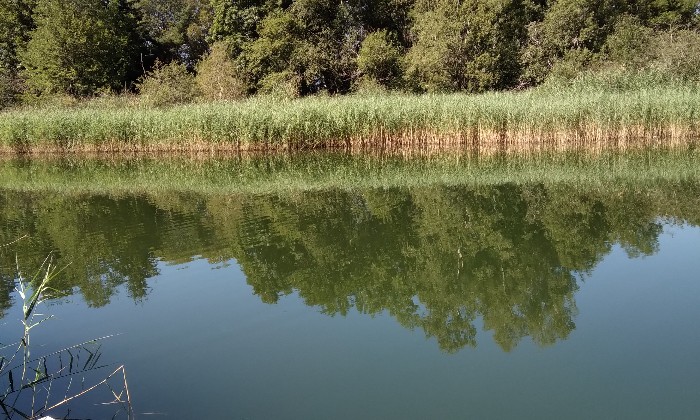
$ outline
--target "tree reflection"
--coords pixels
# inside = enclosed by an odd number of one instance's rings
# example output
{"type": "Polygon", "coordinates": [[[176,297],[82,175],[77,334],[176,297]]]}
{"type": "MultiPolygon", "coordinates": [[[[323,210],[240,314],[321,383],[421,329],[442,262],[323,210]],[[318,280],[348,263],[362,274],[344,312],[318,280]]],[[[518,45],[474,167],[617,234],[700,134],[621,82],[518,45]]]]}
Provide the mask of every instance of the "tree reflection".
{"type": "Polygon", "coordinates": [[[477,326],[492,332],[496,342],[507,352],[527,336],[542,347],[566,338],[575,327],[576,307],[574,295],[581,280],[618,244],[631,256],[650,255],[658,250],[658,237],[662,230],[661,217],[698,224],[700,212],[700,185],[692,182],[663,183],[640,190],[633,186],[608,185],[592,188],[537,184],[507,184],[492,186],[439,186],[426,188],[312,192],[281,195],[221,195],[165,194],[117,197],[6,192],[0,194],[0,243],[7,243],[27,233],[32,238],[0,250],[0,315],[10,307],[10,295],[16,276],[14,259],[17,254],[24,270],[37,269],[50,252],[59,264],[70,262],[56,287],[64,295],[79,292],[90,306],[104,306],[121,284],[136,301],[148,297],[148,279],[158,274],[158,260],[179,264],[201,255],[216,263],[236,258],[254,291],[264,302],[274,303],[282,296],[297,291],[306,304],[318,307],[328,315],[344,315],[354,309],[366,314],[388,313],[406,328],[421,330],[448,353],[476,344],[477,326]]]}

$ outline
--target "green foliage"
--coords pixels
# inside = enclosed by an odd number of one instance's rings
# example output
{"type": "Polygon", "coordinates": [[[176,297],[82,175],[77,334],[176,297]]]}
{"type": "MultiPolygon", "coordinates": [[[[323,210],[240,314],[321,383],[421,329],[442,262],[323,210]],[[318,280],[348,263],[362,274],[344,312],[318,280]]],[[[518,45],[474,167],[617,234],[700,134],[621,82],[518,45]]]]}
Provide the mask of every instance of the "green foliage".
{"type": "Polygon", "coordinates": [[[697,17],[698,13],[698,4],[697,0],[641,0],[637,2],[637,12],[644,22],[646,24],[653,28],[671,30],[687,27],[693,23],[693,19],[697,17]]]}
{"type": "Polygon", "coordinates": [[[29,34],[34,26],[31,10],[33,6],[33,0],[0,0],[0,109],[13,105],[24,88],[19,76],[21,68],[18,52],[25,48],[29,38],[29,34]]]}
{"type": "MultiPolygon", "coordinates": [[[[291,14],[280,11],[275,11],[266,17],[259,27],[260,37],[253,42],[248,43],[243,46],[243,50],[238,60],[248,74],[251,90],[259,89],[270,90],[266,83],[260,83],[267,77],[271,77],[274,84],[275,74],[290,73],[297,74],[290,69],[292,62],[292,57],[297,47],[298,42],[291,36],[297,29],[291,14]]],[[[294,95],[298,95],[299,91],[298,86],[294,95]]],[[[290,79],[286,75],[284,79],[290,79]]]]}
{"type": "Polygon", "coordinates": [[[34,24],[32,16],[32,9],[34,6],[34,1],[30,0],[0,0],[0,63],[3,67],[10,68],[18,64],[17,52],[23,48],[29,39],[29,32],[34,28],[34,24]]]}
{"type": "Polygon", "coordinates": [[[58,109],[74,109],[79,107],[82,103],[77,97],[64,93],[46,93],[39,96],[28,94],[22,95],[22,104],[27,108],[35,110],[58,109]]]}
{"type": "Polygon", "coordinates": [[[541,83],[561,62],[565,72],[558,68],[558,73],[574,73],[585,69],[600,58],[601,51],[605,49],[618,60],[622,60],[630,65],[634,65],[633,61],[640,63],[645,61],[642,41],[651,34],[648,28],[671,29],[690,25],[696,13],[697,2],[693,0],[672,1],[660,0],[651,1],[593,0],[561,0],[552,3],[546,10],[542,20],[531,23],[528,28],[528,41],[521,54],[525,69],[522,78],[523,83],[529,85],[541,83]],[[641,57],[632,57],[637,53],[641,53],[641,57]],[[634,34],[636,30],[639,37],[635,39],[634,34]]]}
{"type": "Polygon", "coordinates": [[[151,53],[159,60],[165,62],[176,60],[186,63],[188,67],[193,68],[198,60],[206,53],[208,46],[207,40],[212,23],[214,10],[210,0],[138,0],[136,4],[140,18],[140,27],[145,37],[154,43],[151,53]]]}
{"type": "Polygon", "coordinates": [[[528,29],[528,43],[522,53],[522,59],[526,67],[523,77],[525,84],[537,84],[544,80],[555,65],[565,59],[569,59],[573,65],[579,68],[591,59],[595,53],[599,52],[609,34],[613,31],[619,17],[627,7],[626,2],[619,0],[560,0],[553,3],[547,10],[542,21],[531,24],[528,29]]]}
{"type": "Polygon", "coordinates": [[[22,63],[25,67],[24,76],[31,91],[36,94],[51,93],[68,93],[74,95],[90,95],[101,89],[109,88],[116,89],[123,88],[128,81],[129,68],[134,61],[134,17],[128,7],[122,2],[115,0],[104,2],[100,0],[39,0],[35,12],[36,30],[32,32],[26,51],[22,55],[22,63]]]}
{"type": "Polygon", "coordinates": [[[456,2],[445,0],[431,3],[427,6],[416,8],[415,21],[413,28],[415,40],[406,58],[408,76],[421,91],[457,91],[480,92],[491,89],[503,89],[511,86],[520,72],[518,56],[520,39],[524,36],[527,19],[526,10],[520,1],[479,0],[470,2],[456,2]]]}
{"type": "Polygon", "coordinates": [[[402,72],[401,63],[401,52],[390,34],[385,30],[380,30],[369,34],[363,41],[357,57],[357,62],[358,68],[363,74],[385,86],[396,86],[402,72]]]}
{"type": "Polygon", "coordinates": [[[321,91],[332,93],[344,93],[350,90],[357,68],[355,59],[356,47],[361,40],[359,23],[349,3],[326,0],[296,0],[289,10],[296,24],[298,30],[295,35],[297,46],[293,54],[292,62],[297,74],[301,77],[301,94],[321,91]]]}
{"type": "Polygon", "coordinates": [[[406,66],[407,76],[418,88],[428,91],[445,91],[456,90],[460,88],[456,79],[463,67],[465,57],[461,57],[455,54],[452,48],[458,48],[460,44],[459,35],[460,27],[459,22],[454,20],[454,15],[451,11],[444,9],[425,11],[418,16],[413,27],[415,42],[406,57],[406,66]]]}
{"type": "Polygon", "coordinates": [[[654,35],[654,31],[650,28],[643,26],[638,18],[630,16],[624,16],[617,24],[612,34],[607,38],[603,51],[604,51],[606,60],[619,64],[627,68],[638,69],[644,67],[650,60],[654,59],[655,52],[651,46],[654,35]]]}
{"type": "Polygon", "coordinates": [[[228,54],[226,46],[221,41],[212,45],[211,50],[199,63],[197,67],[196,83],[199,91],[205,99],[212,100],[239,99],[245,97],[247,92],[246,85],[240,75],[240,71],[228,54]]]}
{"type": "Polygon", "coordinates": [[[641,26],[637,22],[628,23],[623,21],[615,32],[608,38],[601,63],[604,67],[620,67],[626,70],[631,70],[648,75],[653,74],[657,76],[656,84],[661,83],[669,84],[700,81],[700,32],[689,30],[657,31],[641,26]]]}
{"type": "Polygon", "coordinates": [[[353,89],[353,94],[363,96],[373,97],[384,95],[388,93],[388,88],[384,85],[379,83],[376,79],[366,76],[362,76],[354,82],[353,89]]]}
{"type": "Polygon", "coordinates": [[[598,59],[599,56],[587,49],[573,49],[565,52],[564,56],[559,61],[555,62],[549,71],[548,78],[556,81],[565,80],[572,80],[583,74],[592,67],[593,63],[598,59]]]}
{"type": "Polygon", "coordinates": [[[299,97],[301,89],[301,77],[297,74],[287,70],[268,74],[258,83],[258,92],[262,95],[268,95],[275,98],[286,99],[293,99],[299,97]]]}
{"type": "Polygon", "coordinates": [[[410,45],[411,13],[415,0],[355,0],[351,2],[354,12],[361,23],[363,28],[371,33],[384,30],[392,34],[392,42],[397,41],[404,48],[410,45]]]}
{"type": "Polygon", "coordinates": [[[22,90],[22,85],[21,81],[12,70],[0,67],[0,110],[11,106],[15,104],[18,96],[22,90]]]}
{"type": "Polygon", "coordinates": [[[198,96],[197,86],[194,76],[188,72],[184,65],[176,62],[172,62],[164,66],[158,62],[154,69],[138,82],[137,88],[145,101],[149,104],[158,107],[191,102],[198,96]]]}
{"type": "Polygon", "coordinates": [[[225,41],[234,57],[240,53],[244,45],[258,38],[258,26],[261,22],[268,14],[277,9],[277,0],[212,0],[213,10],[213,16],[210,37],[211,41],[225,41]]]}
{"type": "Polygon", "coordinates": [[[297,0],[289,8],[271,13],[259,24],[259,38],[243,46],[239,59],[250,75],[252,85],[258,88],[269,86],[268,77],[274,73],[294,74],[299,81],[299,95],[325,91],[336,93],[349,92],[357,70],[355,59],[356,47],[360,42],[360,29],[349,3],[327,0],[297,0]]]}
{"type": "MultiPolygon", "coordinates": [[[[696,0],[557,0],[485,0],[463,1],[441,0],[67,0],[0,0],[0,108],[10,105],[28,89],[30,95],[53,94],[92,95],[99,91],[130,90],[134,81],[156,63],[182,62],[191,73],[206,56],[200,70],[212,65],[215,55],[207,55],[215,43],[224,44],[232,64],[217,59],[217,64],[229,69],[220,73],[236,75],[227,81],[232,90],[248,94],[277,92],[281,96],[294,97],[320,93],[341,94],[358,90],[360,85],[425,92],[481,92],[535,86],[550,78],[569,81],[587,72],[619,66],[629,70],[671,72],[671,66],[679,66],[679,79],[695,80],[694,42],[700,23],[696,0]]],[[[223,85],[212,80],[200,86],[223,85]]],[[[210,99],[228,94],[206,94],[210,99]]]]}
{"type": "Polygon", "coordinates": [[[700,32],[689,30],[681,30],[672,32],[666,32],[659,34],[652,44],[655,48],[656,60],[651,64],[667,74],[671,74],[682,80],[700,82],[700,32]]]}

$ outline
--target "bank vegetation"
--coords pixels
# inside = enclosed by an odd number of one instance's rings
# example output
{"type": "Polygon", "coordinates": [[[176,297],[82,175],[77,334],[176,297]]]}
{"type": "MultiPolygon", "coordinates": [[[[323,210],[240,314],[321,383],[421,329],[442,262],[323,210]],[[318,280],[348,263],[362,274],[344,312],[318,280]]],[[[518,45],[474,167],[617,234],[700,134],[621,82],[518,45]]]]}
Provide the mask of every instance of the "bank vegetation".
{"type": "Polygon", "coordinates": [[[197,103],[161,108],[145,106],[126,98],[87,102],[73,107],[50,107],[42,109],[22,109],[0,114],[0,151],[6,154],[32,153],[222,151],[311,149],[340,147],[351,149],[410,147],[415,148],[465,148],[486,153],[502,151],[575,150],[625,149],[655,146],[672,147],[694,145],[700,133],[700,90],[693,84],[655,84],[651,74],[643,86],[628,86],[629,80],[624,73],[608,74],[564,85],[545,85],[538,88],[519,92],[495,92],[473,95],[462,93],[413,95],[404,93],[351,95],[337,97],[317,96],[288,100],[265,96],[245,100],[197,103]]]}
{"type": "Polygon", "coordinates": [[[205,0],[0,0],[0,149],[3,153],[282,149],[344,147],[467,145],[482,148],[596,147],[665,142],[685,144],[697,137],[697,88],[700,78],[700,6],[697,1],[539,0],[346,0],[248,0],[244,2],[205,0]]]}

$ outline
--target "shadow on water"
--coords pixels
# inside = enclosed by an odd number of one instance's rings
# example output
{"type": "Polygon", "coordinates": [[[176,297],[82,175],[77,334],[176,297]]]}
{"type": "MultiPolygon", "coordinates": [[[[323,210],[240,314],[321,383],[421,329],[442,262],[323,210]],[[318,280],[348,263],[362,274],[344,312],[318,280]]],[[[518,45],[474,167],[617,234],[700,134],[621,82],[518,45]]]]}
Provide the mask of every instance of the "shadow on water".
{"type": "Polygon", "coordinates": [[[539,182],[507,182],[490,185],[446,185],[294,191],[275,194],[164,192],[118,195],[0,190],[0,244],[26,234],[31,238],[0,250],[0,316],[12,305],[10,298],[15,282],[15,255],[27,272],[35,269],[50,251],[58,264],[71,262],[54,286],[63,296],[78,294],[91,306],[104,306],[122,284],[134,300],[148,299],[148,279],[158,274],[158,262],[178,264],[202,257],[214,264],[236,259],[256,294],[266,303],[276,303],[281,296],[295,292],[307,303],[330,315],[345,315],[353,308],[365,314],[390,313],[403,327],[422,330],[448,353],[476,344],[477,323],[482,323],[502,349],[508,352],[527,336],[542,347],[566,339],[575,326],[577,312],[575,295],[581,281],[618,244],[632,257],[654,254],[664,222],[700,224],[700,182],[689,180],[660,180],[643,185],[609,182],[590,186],[539,182]]]}

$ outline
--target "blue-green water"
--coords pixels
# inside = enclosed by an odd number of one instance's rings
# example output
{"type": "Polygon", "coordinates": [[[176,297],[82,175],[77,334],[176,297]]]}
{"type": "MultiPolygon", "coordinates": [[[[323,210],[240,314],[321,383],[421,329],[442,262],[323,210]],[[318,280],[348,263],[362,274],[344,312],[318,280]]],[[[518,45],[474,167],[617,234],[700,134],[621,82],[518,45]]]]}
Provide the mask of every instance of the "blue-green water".
{"type": "MultiPolygon", "coordinates": [[[[2,327],[0,343],[17,334],[21,308],[13,288],[16,281],[15,256],[23,273],[33,273],[49,253],[64,270],[56,280],[54,296],[41,310],[56,317],[38,328],[31,340],[37,354],[109,334],[120,334],[103,342],[103,361],[125,365],[136,417],[273,419],[386,418],[695,418],[700,410],[700,235],[700,180],[661,180],[641,186],[613,183],[596,186],[513,182],[487,186],[458,185],[293,192],[266,195],[159,192],[139,195],[1,191],[0,222],[2,244],[26,234],[30,237],[0,250],[2,327]]],[[[93,405],[99,397],[89,395],[73,403],[71,416],[99,418],[113,408],[93,405]]]]}

